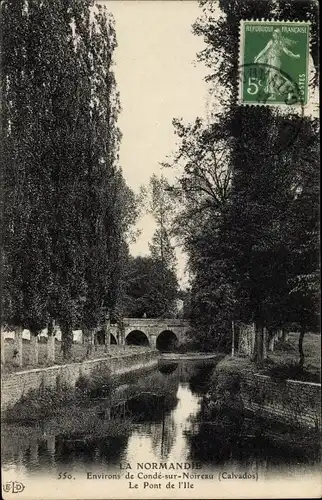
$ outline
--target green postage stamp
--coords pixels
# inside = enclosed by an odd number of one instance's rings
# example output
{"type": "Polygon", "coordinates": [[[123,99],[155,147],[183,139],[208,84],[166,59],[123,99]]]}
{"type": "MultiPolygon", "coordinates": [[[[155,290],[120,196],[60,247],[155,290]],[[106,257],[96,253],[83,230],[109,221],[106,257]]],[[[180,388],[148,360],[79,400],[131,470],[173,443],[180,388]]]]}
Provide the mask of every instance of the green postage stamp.
{"type": "Polygon", "coordinates": [[[306,105],[308,101],[308,85],[309,37],[310,22],[291,22],[260,20],[243,20],[240,27],[240,62],[239,73],[240,77],[239,96],[239,102],[243,104],[256,105],[260,104],[273,105],[306,105]]]}

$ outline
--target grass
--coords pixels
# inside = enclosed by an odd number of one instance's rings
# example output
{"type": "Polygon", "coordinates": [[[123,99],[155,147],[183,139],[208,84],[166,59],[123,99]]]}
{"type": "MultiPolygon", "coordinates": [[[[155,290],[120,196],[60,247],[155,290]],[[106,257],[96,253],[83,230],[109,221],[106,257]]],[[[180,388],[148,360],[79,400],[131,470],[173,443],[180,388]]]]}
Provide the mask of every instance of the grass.
{"type": "Polygon", "coordinates": [[[171,393],[176,394],[178,387],[178,377],[176,373],[168,375],[166,383],[163,374],[158,371],[153,370],[150,374],[145,374],[145,376],[137,377],[136,381],[125,389],[126,398],[127,397],[141,393],[150,393],[161,396],[165,396],[171,394],[171,393]]]}
{"type": "Polygon", "coordinates": [[[227,356],[217,364],[217,371],[237,374],[241,372],[258,373],[269,375],[278,380],[283,380],[290,379],[311,382],[320,382],[320,358],[321,352],[319,335],[311,333],[305,334],[303,346],[305,357],[303,370],[301,371],[298,364],[299,358],[298,345],[299,333],[293,332],[289,334],[288,341],[284,342],[281,340],[275,342],[274,352],[270,351],[262,369],[258,369],[255,363],[251,362],[249,358],[244,356],[235,356],[234,358],[227,356]]]}
{"type": "MultiPolygon", "coordinates": [[[[127,346],[109,345],[105,353],[105,345],[98,345],[94,347],[90,355],[86,358],[87,345],[74,343],[72,347],[72,355],[71,359],[67,361],[63,359],[63,354],[61,350],[61,344],[58,340],[55,343],[55,365],[59,365],[69,363],[75,363],[84,361],[86,359],[95,359],[114,356],[119,356],[141,352],[145,350],[150,350],[150,348],[138,346],[127,346]]],[[[19,367],[15,365],[14,356],[15,345],[11,339],[6,339],[4,347],[5,363],[1,368],[2,373],[6,374],[38,367],[47,367],[52,365],[54,363],[48,363],[47,358],[47,342],[38,342],[38,365],[31,364],[31,349],[29,340],[23,340],[23,366],[19,367]]]]}
{"type": "Polygon", "coordinates": [[[85,408],[73,407],[66,410],[64,407],[56,417],[49,420],[46,427],[48,432],[52,434],[58,434],[72,438],[80,438],[85,440],[89,440],[106,436],[114,436],[127,435],[130,431],[131,419],[113,420],[106,420],[100,417],[96,409],[94,408],[85,408]]]}
{"type": "Polygon", "coordinates": [[[320,382],[320,361],[321,357],[320,336],[312,333],[307,333],[304,338],[303,347],[305,357],[303,371],[300,370],[298,364],[299,358],[298,345],[299,333],[290,333],[288,341],[278,341],[275,345],[274,352],[269,352],[264,373],[278,379],[292,379],[310,382],[320,382]]]}
{"type": "Polygon", "coordinates": [[[162,374],[158,373],[152,373],[139,377],[123,389],[121,395],[116,389],[120,381],[111,377],[110,372],[98,366],[89,376],[80,376],[74,388],[64,385],[59,386],[59,388],[42,388],[30,391],[11,407],[7,409],[3,419],[7,423],[45,425],[49,433],[64,435],[71,438],[88,440],[103,436],[120,436],[128,433],[132,419],[156,417],[164,411],[173,408],[177,401],[176,395],[178,386],[177,375],[170,376],[166,388],[162,374]],[[130,415],[127,411],[120,415],[114,412],[110,412],[118,402],[122,402],[128,400],[130,415]]]}
{"type": "Polygon", "coordinates": [[[237,356],[233,357],[229,356],[226,356],[218,362],[212,376],[216,377],[218,372],[223,372],[228,374],[233,373],[239,374],[242,370],[244,372],[249,371],[247,372],[254,373],[258,371],[258,370],[255,364],[251,362],[249,358],[245,356],[237,356]]]}
{"type": "Polygon", "coordinates": [[[47,388],[42,387],[36,390],[31,390],[25,394],[13,405],[7,409],[4,415],[4,420],[8,422],[16,422],[25,423],[47,421],[53,418],[66,418],[65,426],[68,428],[68,421],[77,414],[80,417],[75,419],[76,422],[82,418],[82,415],[89,414],[91,406],[91,411],[98,416],[103,415],[107,404],[110,404],[115,391],[115,380],[111,376],[110,371],[102,367],[98,367],[92,371],[91,376],[87,376],[81,375],[78,379],[74,388],[65,384],[60,385],[55,388],[47,388]]]}
{"type": "Polygon", "coordinates": [[[83,413],[85,408],[89,410],[89,406],[95,408],[95,412],[103,415],[106,408],[126,399],[135,397],[141,394],[146,394],[149,400],[151,394],[155,400],[163,397],[172,401],[176,396],[178,385],[178,378],[176,374],[169,375],[165,386],[163,374],[158,372],[144,373],[140,375],[133,373],[131,378],[127,379],[128,384],[119,386],[124,382],[124,377],[112,377],[110,371],[103,367],[97,367],[88,375],[81,375],[78,379],[74,388],[65,384],[59,385],[55,388],[46,388],[42,387],[36,390],[31,390],[25,394],[12,406],[7,409],[4,415],[4,420],[8,422],[37,422],[47,420],[53,417],[64,416],[68,407],[68,415],[83,413]]]}
{"type": "Polygon", "coordinates": [[[47,388],[42,387],[36,390],[31,390],[25,394],[12,406],[7,409],[5,413],[5,420],[11,422],[37,422],[57,415],[68,408],[70,412],[75,407],[79,413],[81,407],[83,407],[94,398],[109,398],[113,389],[113,385],[111,376],[108,370],[98,367],[92,372],[91,377],[85,376],[79,377],[75,388],[69,386],[65,384],[55,388],[47,388]]]}
{"type": "Polygon", "coordinates": [[[299,363],[290,361],[292,362],[285,362],[281,364],[274,364],[264,369],[263,374],[269,375],[271,377],[276,380],[282,381],[291,380],[295,380],[307,382],[320,383],[321,379],[320,377],[320,373],[316,372],[311,372],[307,370],[300,367],[299,363]]]}

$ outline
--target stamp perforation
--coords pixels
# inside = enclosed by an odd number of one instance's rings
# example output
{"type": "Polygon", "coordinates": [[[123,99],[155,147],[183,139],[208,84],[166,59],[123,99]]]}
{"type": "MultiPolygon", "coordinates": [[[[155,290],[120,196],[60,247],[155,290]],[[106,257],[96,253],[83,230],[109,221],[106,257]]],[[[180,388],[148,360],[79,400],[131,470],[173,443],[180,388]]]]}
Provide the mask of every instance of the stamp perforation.
{"type": "MultiPolygon", "coordinates": [[[[276,83],[272,84],[275,78],[288,83],[288,89],[292,85],[294,89],[293,94],[297,93],[298,97],[298,102],[302,107],[307,105],[309,100],[309,74],[310,36],[310,30],[311,22],[307,20],[283,20],[271,18],[253,18],[240,20],[239,29],[239,60],[238,103],[247,106],[279,106],[283,107],[290,106],[289,102],[283,98],[290,96],[290,91],[281,97],[282,93],[278,88],[276,83]],[[256,56],[258,58],[265,53],[270,53],[270,57],[266,55],[266,61],[257,62],[256,57],[253,63],[247,62],[247,65],[262,66],[262,71],[266,73],[265,88],[268,98],[262,102],[259,100],[245,98],[245,65],[246,27],[259,25],[263,24],[270,29],[254,30],[255,36],[259,33],[272,33],[269,40],[266,36],[266,47],[256,56]],[[296,32],[296,31],[287,32],[286,37],[281,27],[285,25],[289,27],[307,27],[306,36],[303,40],[298,40],[302,45],[301,64],[299,67],[305,76],[305,85],[291,77],[292,73],[288,73],[283,66],[281,57],[285,58],[285,54],[291,59],[300,58],[300,54],[295,54],[288,48],[288,44],[296,43],[295,36],[303,31],[296,32]],[[271,62],[272,59],[278,62],[275,66],[271,62]],[[290,75],[287,79],[285,75],[290,75]]],[[[248,86],[247,93],[252,94],[248,86]]]]}

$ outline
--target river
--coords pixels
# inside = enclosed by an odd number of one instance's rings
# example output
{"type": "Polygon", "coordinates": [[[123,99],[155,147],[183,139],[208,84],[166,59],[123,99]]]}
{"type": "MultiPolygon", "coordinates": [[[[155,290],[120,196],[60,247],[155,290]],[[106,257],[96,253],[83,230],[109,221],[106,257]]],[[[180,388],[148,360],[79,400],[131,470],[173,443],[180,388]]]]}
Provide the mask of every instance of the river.
{"type": "MultiPolygon", "coordinates": [[[[260,474],[264,477],[277,473],[289,475],[311,473],[318,465],[318,458],[307,450],[306,444],[276,440],[276,430],[270,434],[252,419],[244,419],[237,431],[234,423],[228,425],[223,433],[217,422],[207,419],[204,412],[206,394],[211,374],[216,364],[216,360],[198,361],[160,362],[158,366],[149,372],[133,375],[114,391],[112,408],[103,401],[90,401],[82,414],[74,415],[66,408],[66,416],[57,421],[31,423],[29,426],[5,423],[2,432],[2,465],[5,471],[18,471],[28,476],[42,473],[54,476],[64,473],[83,472],[93,474],[104,469],[112,474],[126,464],[179,463],[195,463],[204,470],[213,471],[225,470],[260,474]],[[89,415],[89,425],[85,415],[89,415]]],[[[145,473],[153,472],[145,469],[145,473]]]]}

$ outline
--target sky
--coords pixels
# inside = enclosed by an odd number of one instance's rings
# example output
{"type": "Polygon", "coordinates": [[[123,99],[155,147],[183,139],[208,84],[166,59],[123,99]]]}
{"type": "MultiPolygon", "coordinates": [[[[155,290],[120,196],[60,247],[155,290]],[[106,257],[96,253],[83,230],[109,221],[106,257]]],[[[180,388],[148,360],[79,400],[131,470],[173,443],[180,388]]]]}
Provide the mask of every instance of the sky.
{"type": "MultiPolygon", "coordinates": [[[[176,142],[171,119],[183,117],[186,122],[192,121],[198,116],[205,116],[207,92],[207,85],[204,80],[208,70],[202,63],[196,63],[196,53],[204,48],[203,39],[192,34],[191,25],[201,13],[197,2],[192,0],[173,0],[169,1],[149,0],[113,0],[101,1],[113,15],[116,23],[116,32],[118,44],[114,58],[115,64],[114,68],[122,109],[119,119],[119,126],[123,135],[120,152],[120,165],[127,183],[135,192],[139,191],[140,185],[147,184],[152,174],[163,174],[171,180],[171,173],[167,170],[161,169],[159,162],[166,161],[168,155],[175,150],[176,142]]],[[[143,255],[149,252],[148,244],[152,237],[155,227],[152,217],[145,214],[138,222],[138,227],[142,232],[136,243],[131,245],[131,254],[136,255],[143,255]]],[[[188,277],[184,272],[186,259],[179,247],[176,252],[178,259],[178,275],[181,285],[186,286],[188,277]]]]}
{"type": "MultiPolygon", "coordinates": [[[[160,163],[166,161],[168,156],[176,149],[176,138],[172,124],[172,119],[182,117],[186,122],[193,121],[197,116],[206,117],[207,100],[212,111],[218,111],[217,104],[210,103],[207,84],[203,81],[209,70],[201,63],[196,62],[196,54],[206,46],[201,37],[193,36],[191,26],[201,13],[197,0],[97,0],[97,3],[104,4],[115,19],[118,45],[114,57],[114,69],[122,108],[118,123],[123,135],[120,150],[120,165],[128,185],[137,193],[142,183],[147,185],[152,174],[163,174],[171,180],[174,174],[166,169],[161,170],[160,163]]],[[[136,242],[129,248],[133,255],[145,255],[149,253],[148,245],[156,228],[152,216],[145,215],[138,221],[137,226],[141,233],[136,242]]],[[[188,276],[185,272],[186,258],[180,248],[176,248],[178,262],[177,271],[180,284],[184,287],[188,284],[188,276]]],[[[314,105],[310,105],[306,112],[312,114],[314,105]]]]}

